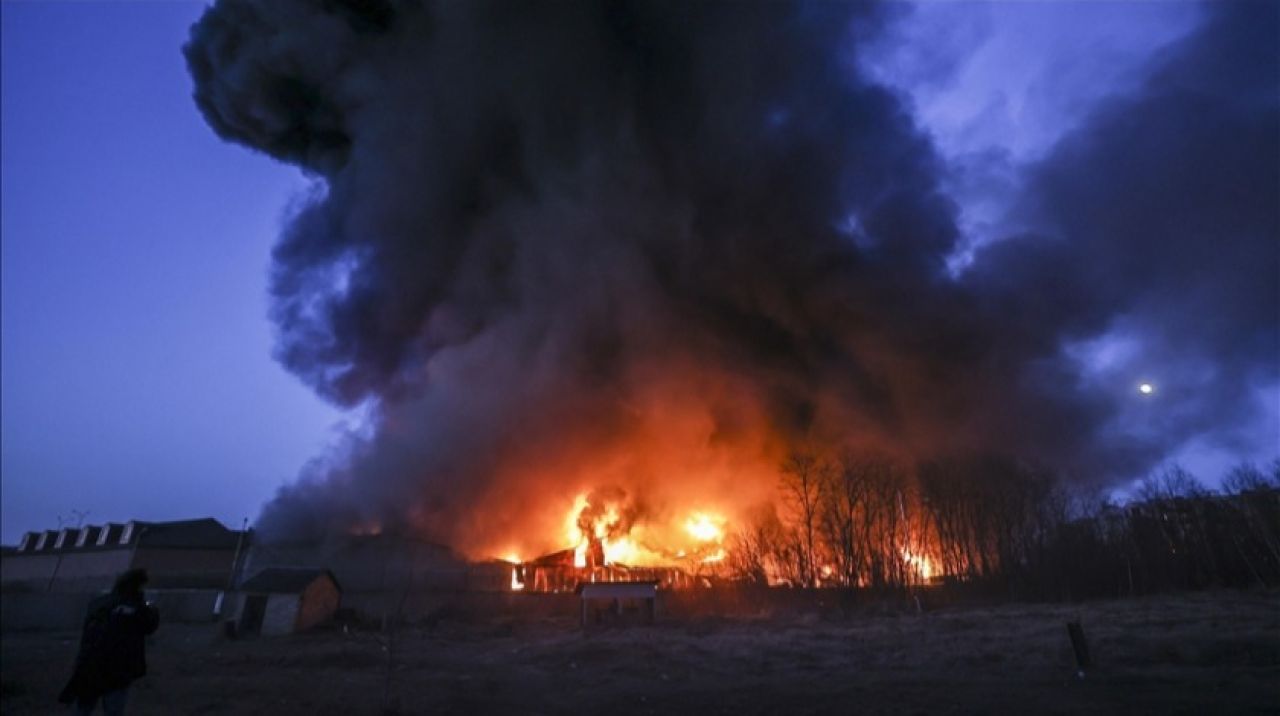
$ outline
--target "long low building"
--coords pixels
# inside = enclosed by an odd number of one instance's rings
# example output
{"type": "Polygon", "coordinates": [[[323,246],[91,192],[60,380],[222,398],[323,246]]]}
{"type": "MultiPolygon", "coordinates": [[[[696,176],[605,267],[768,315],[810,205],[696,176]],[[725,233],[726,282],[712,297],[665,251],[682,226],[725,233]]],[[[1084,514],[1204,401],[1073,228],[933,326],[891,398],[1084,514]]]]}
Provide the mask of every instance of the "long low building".
{"type": "Polygon", "coordinates": [[[9,592],[96,592],[109,588],[120,573],[130,568],[146,568],[151,576],[150,589],[185,588],[226,588],[231,578],[237,559],[243,560],[249,534],[229,529],[212,517],[168,522],[131,521],[26,533],[16,548],[3,552],[0,568],[0,587],[9,592]]]}

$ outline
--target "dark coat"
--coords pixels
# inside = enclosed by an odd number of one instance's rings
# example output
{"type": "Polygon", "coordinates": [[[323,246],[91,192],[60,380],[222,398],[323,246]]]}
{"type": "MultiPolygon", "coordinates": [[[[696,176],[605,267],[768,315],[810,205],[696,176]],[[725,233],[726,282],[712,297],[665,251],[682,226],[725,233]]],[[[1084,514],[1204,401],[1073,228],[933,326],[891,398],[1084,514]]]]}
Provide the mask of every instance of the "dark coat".
{"type": "Polygon", "coordinates": [[[91,702],[107,692],[123,688],[146,673],[145,650],[145,637],[156,631],[158,624],[158,611],[144,602],[141,594],[124,595],[114,592],[94,599],[87,610],[75,671],[60,696],[60,702],[69,703],[74,701],[91,702]]]}

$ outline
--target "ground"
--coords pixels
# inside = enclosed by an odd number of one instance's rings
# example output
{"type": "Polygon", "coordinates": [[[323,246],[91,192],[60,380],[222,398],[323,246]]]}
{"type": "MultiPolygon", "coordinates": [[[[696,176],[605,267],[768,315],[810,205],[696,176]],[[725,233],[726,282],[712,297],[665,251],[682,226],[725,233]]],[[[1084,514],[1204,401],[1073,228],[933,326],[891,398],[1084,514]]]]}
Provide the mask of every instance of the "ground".
{"type": "MultiPolygon", "coordinates": [[[[841,615],[794,614],[738,619],[659,620],[659,624],[580,631],[572,616],[518,620],[507,618],[452,620],[398,631],[389,661],[383,635],[370,631],[332,629],[299,636],[226,641],[213,626],[163,626],[149,647],[150,673],[131,694],[130,714],[574,714],[1115,713],[1189,714],[1280,713],[1280,592],[1212,593],[1071,605],[1019,605],[896,612],[869,608],[841,615]],[[1082,621],[1096,665],[1082,677],[1077,676],[1065,622],[1082,621]]],[[[74,657],[76,634],[12,633],[3,635],[0,711],[8,715],[64,712],[53,702],[74,657]]]]}

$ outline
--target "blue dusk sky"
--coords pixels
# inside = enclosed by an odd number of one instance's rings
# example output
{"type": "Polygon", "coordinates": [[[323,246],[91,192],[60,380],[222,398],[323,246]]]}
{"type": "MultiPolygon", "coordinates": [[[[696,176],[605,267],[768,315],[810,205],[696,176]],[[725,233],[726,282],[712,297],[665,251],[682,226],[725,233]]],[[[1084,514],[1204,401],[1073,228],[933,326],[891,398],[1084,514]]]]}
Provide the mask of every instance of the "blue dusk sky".
{"type": "Polygon", "coordinates": [[[220,141],[206,126],[191,100],[191,82],[179,49],[203,7],[201,3],[4,2],[3,11],[2,219],[3,253],[2,515],[4,543],[12,543],[26,530],[51,528],[85,510],[89,521],[177,519],[209,515],[233,525],[253,516],[277,486],[322,449],[339,414],[272,360],[265,285],[270,252],[289,198],[307,183],[300,172],[220,141]]]}
{"type": "MultiPolygon", "coordinates": [[[[63,523],[215,517],[232,526],[267,509],[281,528],[439,520],[441,535],[474,533],[458,514],[510,490],[511,465],[531,457],[562,460],[580,447],[543,448],[569,432],[613,452],[650,430],[653,405],[677,405],[671,424],[715,426],[695,449],[747,452],[762,433],[860,431],[857,438],[945,452],[961,437],[988,448],[1005,440],[1114,489],[1175,459],[1211,485],[1237,460],[1271,461],[1280,442],[1276,312],[1257,297],[1277,295],[1274,236],[1274,84],[1264,61],[1277,48],[1265,3],[1235,11],[1197,2],[905,2],[843,16],[857,31],[834,35],[818,16],[850,9],[819,3],[787,26],[714,16],[671,55],[691,66],[617,60],[640,45],[610,48],[574,13],[514,38],[460,10],[436,17],[397,11],[241,0],[215,4],[183,53],[208,5],[194,2],[0,2],[0,229],[2,241],[0,512],[3,542],[63,523]],[[764,62],[722,34],[758,31],[785,55],[764,62]],[[814,266],[847,272],[839,286],[814,266]],[[781,242],[777,226],[807,232],[781,242]]],[[[654,58],[685,35],[642,15],[628,31],[653,33],[654,58]]],[[[642,464],[625,478],[644,485],[642,464]]]]}

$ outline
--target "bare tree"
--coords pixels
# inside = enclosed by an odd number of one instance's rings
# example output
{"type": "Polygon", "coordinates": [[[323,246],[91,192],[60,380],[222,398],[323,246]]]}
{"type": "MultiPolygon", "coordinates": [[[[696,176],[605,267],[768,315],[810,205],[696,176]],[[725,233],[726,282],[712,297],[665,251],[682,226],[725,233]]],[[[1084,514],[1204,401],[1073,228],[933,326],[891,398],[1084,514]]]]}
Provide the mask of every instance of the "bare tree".
{"type": "Polygon", "coordinates": [[[834,564],[839,583],[848,586],[900,586],[905,584],[907,571],[905,561],[910,536],[907,530],[906,486],[902,470],[891,458],[877,453],[845,453],[835,468],[829,471],[821,497],[820,511],[824,548],[834,564]]]}
{"type": "Polygon", "coordinates": [[[1208,492],[1194,475],[1177,463],[1171,463],[1147,475],[1141,482],[1136,491],[1139,499],[1150,502],[1180,498],[1202,496],[1208,492]]]}
{"type": "Polygon", "coordinates": [[[904,472],[899,464],[885,456],[874,455],[861,462],[862,480],[866,488],[864,525],[861,538],[862,552],[868,556],[866,582],[873,587],[900,587],[907,585],[909,569],[907,562],[909,554],[919,558],[923,551],[919,535],[911,533],[908,506],[908,487],[904,472]]]}
{"type": "Polygon", "coordinates": [[[791,562],[783,553],[786,544],[785,531],[771,505],[766,505],[754,511],[748,518],[745,526],[730,537],[726,561],[729,573],[737,579],[762,586],[770,584],[770,575],[782,576],[785,569],[780,569],[783,564],[791,562]]]}
{"type": "Polygon", "coordinates": [[[820,499],[825,483],[829,478],[830,466],[814,453],[805,451],[793,451],[783,463],[780,485],[785,499],[795,521],[798,576],[803,586],[817,586],[818,570],[816,543],[820,499]]]}
{"type": "Polygon", "coordinates": [[[1267,584],[1269,575],[1280,566],[1280,522],[1271,518],[1275,515],[1276,493],[1280,486],[1280,459],[1274,463],[1272,475],[1268,475],[1251,462],[1244,462],[1231,469],[1221,483],[1241,529],[1231,531],[1231,537],[1236,550],[1258,583],[1267,584]]]}
{"type": "Polygon", "coordinates": [[[825,550],[830,556],[833,563],[834,572],[831,576],[841,585],[854,586],[858,585],[861,562],[858,528],[864,514],[863,504],[865,488],[853,457],[845,456],[837,469],[829,470],[821,487],[818,506],[820,531],[825,550]]]}
{"type": "Polygon", "coordinates": [[[1223,491],[1228,494],[1237,495],[1257,490],[1261,490],[1273,487],[1280,487],[1280,483],[1274,482],[1272,478],[1280,476],[1280,471],[1275,475],[1270,476],[1265,473],[1254,463],[1246,461],[1234,466],[1222,480],[1223,491]]]}
{"type": "Polygon", "coordinates": [[[779,508],[750,523],[731,540],[730,569],[739,578],[804,586],[827,584],[875,588],[910,586],[927,572],[966,579],[979,588],[1007,590],[1010,596],[1066,597],[1134,595],[1172,589],[1280,584],[1280,460],[1265,471],[1251,464],[1241,464],[1223,479],[1224,494],[1210,492],[1189,472],[1174,463],[1152,473],[1136,488],[1134,500],[1115,504],[1096,495],[1085,498],[1068,492],[1056,474],[1041,466],[1007,456],[982,454],[935,459],[918,464],[914,476],[886,457],[872,453],[846,453],[834,462],[812,452],[794,451],[781,466],[779,508]]]}
{"type": "Polygon", "coordinates": [[[972,476],[958,460],[933,460],[920,465],[916,475],[922,490],[922,501],[938,539],[939,554],[944,572],[951,575],[973,577],[985,570],[980,568],[984,561],[975,506],[976,500],[970,483],[972,476]]]}

